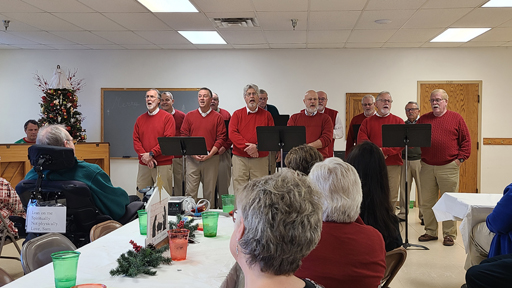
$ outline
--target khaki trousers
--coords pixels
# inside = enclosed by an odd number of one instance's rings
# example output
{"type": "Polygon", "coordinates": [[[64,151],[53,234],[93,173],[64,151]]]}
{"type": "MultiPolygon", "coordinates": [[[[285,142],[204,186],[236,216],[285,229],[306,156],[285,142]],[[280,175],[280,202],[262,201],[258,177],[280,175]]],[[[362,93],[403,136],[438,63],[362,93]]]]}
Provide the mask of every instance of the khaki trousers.
{"type": "Polygon", "coordinates": [[[173,180],[174,178],[173,184],[174,182],[173,195],[176,196],[183,196],[183,173],[182,175],[183,169],[183,158],[173,158],[173,180]]]}
{"type": "Polygon", "coordinates": [[[163,187],[169,195],[172,195],[172,177],[173,165],[168,165],[158,166],[152,169],[148,168],[149,167],[145,165],[141,165],[139,162],[138,168],[137,183],[137,195],[142,199],[143,195],[138,192],[138,188],[139,189],[145,188],[149,186],[155,186],[157,176],[159,173],[163,182],[163,187]]]}
{"type": "MultiPolygon", "coordinates": [[[[231,168],[232,164],[231,155],[229,149],[219,156],[219,161],[218,174],[216,187],[217,193],[218,191],[217,207],[222,208],[222,204],[221,195],[225,195],[229,193],[228,191],[231,181],[231,172],[232,174],[231,168]]],[[[213,204],[215,203],[210,203],[213,204]]]]}
{"type": "Polygon", "coordinates": [[[390,189],[390,199],[391,203],[394,212],[394,210],[396,206],[396,202],[398,201],[398,195],[400,183],[400,179],[401,167],[400,165],[390,165],[392,166],[387,166],[388,177],[390,189]]]}
{"type": "MultiPolygon", "coordinates": [[[[421,201],[420,197],[421,193],[421,184],[420,177],[421,165],[420,160],[415,160],[409,161],[408,159],[407,163],[408,167],[407,176],[405,171],[406,165],[401,166],[400,197],[400,212],[398,215],[400,218],[405,219],[405,213],[407,205],[406,201],[405,186],[405,180],[407,179],[408,186],[407,189],[409,196],[409,202],[411,199],[411,190],[413,177],[416,183],[417,193],[416,203],[419,208],[421,201]]],[[[424,218],[420,210],[419,215],[419,219],[424,218]]]]}
{"type": "MultiPolygon", "coordinates": [[[[423,215],[425,226],[425,230],[426,234],[437,237],[438,233],[438,223],[433,212],[432,208],[439,199],[439,192],[441,193],[441,197],[445,192],[458,192],[459,184],[459,168],[455,161],[448,164],[439,166],[429,165],[421,161],[420,182],[421,180],[421,199],[420,210],[423,215]]],[[[457,234],[456,221],[444,221],[442,225],[443,227],[443,236],[450,236],[455,239],[457,234]]]]}
{"type": "Polygon", "coordinates": [[[489,230],[485,222],[480,222],[473,227],[470,236],[469,250],[467,255],[465,264],[464,268],[466,270],[475,265],[478,265],[482,261],[488,258],[488,254],[490,249],[490,246],[495,234],[489,230]]]}
{"type": "Polygon", "coordinates": [[[213,155],[210,159],[201,162],[194,159],[190,156],[186,156],[186,167],[187,171],[185,171],[186,177],[186,192],[185,196],[192,196],[197,203],[198,200],[197,196],[200,182],[203,184],[203,198],[209,201],[212,208],[214,206],[214,202],[215,188],[218,174],[219,162],[219,155],[213,155]]]}
{"type": "Polygon", "coordinates": [[[237,195],[242,187],[251,180],[259,178],[268,175],[268,157],[254,158],[249,158],[233,155],[232,161],[233,167],[233,182],[234,194],[237,195]]]}

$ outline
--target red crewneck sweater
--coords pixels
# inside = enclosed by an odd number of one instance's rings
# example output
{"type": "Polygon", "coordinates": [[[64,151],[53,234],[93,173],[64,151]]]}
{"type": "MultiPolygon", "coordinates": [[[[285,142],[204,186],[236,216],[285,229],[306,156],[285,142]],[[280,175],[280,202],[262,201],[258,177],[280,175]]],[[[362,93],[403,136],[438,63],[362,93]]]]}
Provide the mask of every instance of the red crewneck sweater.
{"type": "MultiPolygon", "coordinates": [[[[236,110],[232,115],[229,126],[229,138],[233,144],[233,154],[242,157],[251,158],[248,153],[243,150],[248,146],[244,143],[250,143],[257,144],[257,138],[256,127],[261,126],[274,126],[274,122],[270,113],[263,109],[258,108],[257,113],[248,113],[246,107],[236,110]]],[[[269,155],[268,151],[258,151],[259,158],[266,157],[269,155]]]]}
{"type": "Polygon", "coordinates": [[[317,112],[315,115],[311,116],[306,115],[304,109],[300,112],[292,115],[288,121],[288,126],[305,126],[306,130],[306,143],[311,143],[319,139],[322,144],[322,148],[317,149],[323,155],[324,159],[332,157],[329,153],[328,147],[333,139],[333,126],[332,122],[330,118],[327,114],[317,112]]]}
{"type": "Polygon", "coordinates": [[[141,160],[141,154],[152,151],[154,153],[154,157],[158,165],[172,165],[172,156],[163,156],[158,141],[158,137],[171,137],[175,135],[175,122],[173,116],[167,112],[160,109],[158,113],[151,116],[146,112],[138,117],[134,126],[133,137],[133,141],[134,149],[138,156],[140,165],[146,165],[141,160]]]}
{"type": "Polygon", "coordinates": [[[183,124],[181,128],[181,136],[200,136],[205,138],[207,151],[211,151],[212,147],[217,147],[219,150],[224,144],[224,140],[226,136],[226,132],[225,125],[224,121],[221,115],[212,110],[206,117],[203,117],[197,109],[186,114],[183,124]]]}

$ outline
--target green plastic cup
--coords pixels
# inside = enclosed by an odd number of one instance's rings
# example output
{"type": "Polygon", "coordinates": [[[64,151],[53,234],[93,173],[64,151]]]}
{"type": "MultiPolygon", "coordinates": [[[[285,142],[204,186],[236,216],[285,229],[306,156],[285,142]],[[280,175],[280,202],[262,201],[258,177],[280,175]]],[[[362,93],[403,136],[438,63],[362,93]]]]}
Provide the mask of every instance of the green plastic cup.
{"type": "Polygon", "coordinates": [[[143,235],[147,235],[147,212],[144,210],[137,210],[139,221],[139,226],[140,234],[143,235]]]}
{"type": "Polygon", "coordinates": [[[235,195],[225,194],[226,195],[221,195],[222,200],[222,204],[223,212],[228,213],[234,210],[235,199],[235,195]]]}
{"type": "Polygon", "coordinates": [[[414,201],[412,200],[411,199],[409,208],[412,209],[414,208],[414,201]]]}
{"type": "Polygon", "coordinates": [[[76,251],[59,251],[51,254],[54,270],[55,288],[68,288],[72,287],[76,285],[77,267],[80,252],[76,251]]]}
{"type": "Polygon", "coordinates": [[[207,237],[216,237],[217,233],[217,229],[218,223],[219,212],[207,211],[209,212],[203,212],[202,215],[202,219],[204,236],[207,237]]]}

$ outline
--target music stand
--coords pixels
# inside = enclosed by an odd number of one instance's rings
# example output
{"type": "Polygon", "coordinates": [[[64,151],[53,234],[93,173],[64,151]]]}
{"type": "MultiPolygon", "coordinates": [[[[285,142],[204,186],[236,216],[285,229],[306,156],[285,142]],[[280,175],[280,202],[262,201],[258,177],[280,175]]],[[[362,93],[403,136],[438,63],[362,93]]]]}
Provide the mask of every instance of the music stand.
{"type": "Polygon", "coordinates": [[[354,133],[354,139],[356,140],[356,144],[357,144],[357,140],[358,132],[360,128],[361,124],[356,124],[352,125],[352,126],[354,133]]]}
{"type": "MultiPolygon", "coordinates": [[[[283,151],[286,152],[290,151],[292,148],[306,143],[306,132],[304,126],[260,126],[256,128],[258,144],[258,151],[280,151],[283,156],[283,151]]],[[[281,163],[285,160],[281,159],[281,163]]],[[[282,169],[282,164],[279,168],[282,169]]]]}
{"type": "Polygon", "coordinates": [[[409,202],[409,198],[407,178],[408,166],[408,146],[417,147],[431,147],[431,124],[394,124],[392,125],[382,125],[382,147],[405,147],[405,169],[406,173],[405,182],[405,205],[406,209],[405,214],[405,240],[402,246],[406,249],[409,247],[417,247],[425,250],[429,250],[429,248],[422,245],[414,244],[410,244],[408,240],[408,224],[409,202]]]}
{"type": "Polygon", "coordinates": [[[287,126],[288,121],[290,117],[289,115],[273,115],[274,125],[277,126],[287,126]]]}
{"type": "MultiPolygon", "coordinates": [[[[159,137],[158,141],[163,155],[170,156],[183,156],[183,164],[182,179],[183,195],[186,195],[186,155],[207,155],[206,143],[204,137],[159,137]]],[[[174,197],[174,190],[173,195],[174,197]]]]}

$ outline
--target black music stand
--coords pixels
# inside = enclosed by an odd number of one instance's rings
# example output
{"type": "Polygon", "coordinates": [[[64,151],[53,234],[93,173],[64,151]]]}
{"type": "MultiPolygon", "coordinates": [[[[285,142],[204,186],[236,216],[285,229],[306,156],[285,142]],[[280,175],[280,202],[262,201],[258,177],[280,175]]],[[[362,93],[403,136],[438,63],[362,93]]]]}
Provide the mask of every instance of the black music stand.
{"type": "MultiPolygon", "coordinates": [[[[283,151],[286,152],[290,151],[292,148],[306,143],[306,131],[304,126],[260,126],[256,128],[258,144],[258,151],[280,151],[281,155],[283,155],[283,151]]],[[[281,163],[283,163],[284,159],[281,159],[281,163]]],[[[282,166],[279,167],[282,169],[282,166]]]]}
{"type": "MultiPolygon", "coordinates": [[[[186,195],[186,155],[207,155],[206,143],[204,137],[159,137],[158,141],[163,155],[170,156],[183,156],[183,164],[182,179],[183,195],[186,195]]],[[[174,190],[173,195],[174,197],[174,190]]]]}
{"type": "Polygon", "coordinates": [[[284,114],[282,115],[278,115],[272,116],[274,121],[274,125],[277,126],[287,126],[288,121],[290,117],[289,115],[284,115],[284,114]]]}
{"type": "Polygon", "coordinates": [[[382,147],[405,147],[405,167],[406,171],[405,188],[405,205],[406,209],[405,216],[405,240],[402,246],[406,249],[409,247],[417,247],[425,250],[429,250],[429,248],[422,245],[414,244],[410,244],[408,240],[408,228],[409,198],[407,178],[408,166],[408,146],[417,147],[431,147],[431,124],[394,124],[392,125],[382,125],[382,147]]]}
{"type": "Polygon", "coordinates": [[[354,139],[356,140],[356,144],[357,144],[357,140],[358,132],[360,128],[361,124],[356,124],[352,125],[352,126],[354,133],[354,139]]]}

